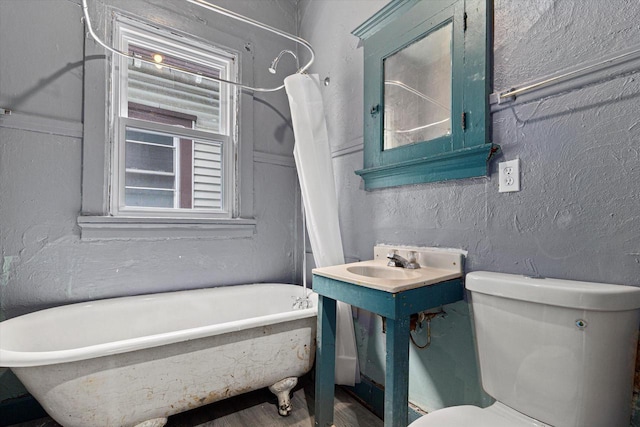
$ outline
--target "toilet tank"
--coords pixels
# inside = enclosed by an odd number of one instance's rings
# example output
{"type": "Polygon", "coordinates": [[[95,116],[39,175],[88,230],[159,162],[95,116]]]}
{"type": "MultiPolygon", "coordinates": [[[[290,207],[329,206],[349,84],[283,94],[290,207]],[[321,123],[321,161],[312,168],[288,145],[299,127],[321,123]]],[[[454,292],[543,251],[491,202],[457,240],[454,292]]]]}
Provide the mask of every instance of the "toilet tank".
{"type": "Polygon", "coordinates": [[[640,311],[640,288],[625,286],[544,278],[540,279],[507,274],[474,271],[466,276],[466,287],[470,292],[482,383],[485,391],[497,400],[528,416],[556,427],[628,427],[630,423],[632,390],[640,311]]]}

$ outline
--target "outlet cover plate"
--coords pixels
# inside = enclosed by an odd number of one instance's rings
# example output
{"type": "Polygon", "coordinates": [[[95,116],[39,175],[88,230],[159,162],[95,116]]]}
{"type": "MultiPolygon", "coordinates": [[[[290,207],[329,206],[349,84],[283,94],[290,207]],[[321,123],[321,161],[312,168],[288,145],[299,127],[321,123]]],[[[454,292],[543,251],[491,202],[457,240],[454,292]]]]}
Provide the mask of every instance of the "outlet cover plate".
{"type": "Polygon", "coordinates": [[[511,192],[520,191],[520,182],[519,159],[515,159],[513,160],[499,163],[499,192],[511,192]]]}

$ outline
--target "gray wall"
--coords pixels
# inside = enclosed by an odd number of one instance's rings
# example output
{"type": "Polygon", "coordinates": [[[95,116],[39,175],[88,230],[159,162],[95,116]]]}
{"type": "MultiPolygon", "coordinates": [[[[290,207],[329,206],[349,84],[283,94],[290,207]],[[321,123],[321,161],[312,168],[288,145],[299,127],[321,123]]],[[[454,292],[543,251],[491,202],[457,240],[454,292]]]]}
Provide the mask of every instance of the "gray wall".
{"type": "MultiPolygon", "coordinates": [[[[332,82],[324,91],[325,108],[333,151],[345,253],[360,259],[371,258],[373,244],[382,243],[450,247],[468,250],[466,271],[484,270],[640,286],[640,121],[639,117],[640,81],[635,73],[609,78],[603,73],[532,96],[521,97],[518,102],[493,112],[493,142],[501,145],[503,154],[492,162],[490,177],[364,192],[361,180],[353,172],[362,167],[362,49],[351,31],[386,4],[386,0],[300,0],[299,9],[301,36],[309,40],[317,50],[317,60],[311,70],[332,82]],[[521,158],[521,192],[498,194],[497,161],[521,158]]],[[[637,1],[495,0],[494,90],[504,90],[632,46],[638,39],[640,11],[637,1]]],[[[428,410],[452,404],[487,402],[478,389],[467,308],[458,305],[447,308],[457,314],[434,323],[434,346],[412,358],[411,400],[428,410]],[[466,334],[468,338],[455,345],[453,334],[466,334]]],[[[380,338],[378,321],[360,314],[357,324],[362,372],[381,382],[381,357],[380,338]]]]}
{"type": "MultiPolygon", "coordinates": [[[[332,80],[324,89],[325,109],[333,149],[345,252],[348,257],[368,259],[376,242],[461,248],[469,251],[467,270],[487,270],[640,285],[640,172],[638,146],[640,123],[637,116],[640,87],[636,74],[589,82],[586,86],[523,100],[493,113],[493,141],[501,145],[504,154],[496,160],[521,158],[522,192],[498,194],[495,163],[491,177],[367,192],[353,171],[362,167],[362,50],[349,32],[387,3],[383,0],[248,0],[215,2],[290,32],[299,31],[318,51],[313,71],[332,80]]],[[[18,113],[0,119],[0,313],[4,319],[44,307],[95,298],[254,281],[296,281],[300,262],[292,248],[298,246],[297,187],[290,157],[293,141],[285,93],[257,96],[254,107],[255,121],[254,205],[258,226],[254,238],[226,240],[196,239],[96,242],[81,242],[76,220],[81,204],[83,26],[78,0],[0,0],[0,107],[11,107],[18,113]]],[[[637,38],[640,9],[635,1],[495,0],[494,89],[501,90],[631,46],[637,38]]],[[[434,345],[425,353],[413,354],[412,369],[417,370],[411,389],[412,400],[428,409],[459,403],[487,403],[478,386],[467,306],[463,303],[448,307],[449,317],[434,321],[434,345]]],[[[363,372],[378,381],[381,374],[379,320],[360,311],[356,324],[363,372]]],[[[247,28],[247,35],[255,45],[256,64],[268,64],[280,49],[279,40],[247,28]]],[[[0,379],[0,400],[15,393],[4,373],[0,379]]],[[[271,74],[256,69],[255,84],[272,84],[271,74]]]]}
{"type": "MultiPolygon", "coordinates": [[[[0,320],[51,306],[91,299],[221,285],[271,281],[293,283],[298,282],[301,255],[295,244],[301,229],[299,218],[299,193],[292,155],[293,135],[289,122],[288,103],[284,91],[256,96],[254,103],[254,209],[257,227],[254,237],[238,239],[172,239],[82,242],[76,221],[81,209],[84,31],[79,0],[0,0],[0,106],[16,112],[0,120],[0,320]]],[[[283,47],[283,39],[246,26],[245,37],[253,44],[255,85],[272,86],[295,69],[292,61],[282,60],[275,78],[267,70],[271,61],[283,47]]],[[[292,0],[215,1],[222,6],[296,34],[296,2],[292,0]]],[[[5,371],[0,378],[0,400],[19,393],[5,371]]],[[[215,25],[224,18],[192,6],[215,25]]],[[[149,0],[154,4],[164,5],[169,1],[149,0]]],[[[90,0],[91,10],[102,6],[90,0]]]]}

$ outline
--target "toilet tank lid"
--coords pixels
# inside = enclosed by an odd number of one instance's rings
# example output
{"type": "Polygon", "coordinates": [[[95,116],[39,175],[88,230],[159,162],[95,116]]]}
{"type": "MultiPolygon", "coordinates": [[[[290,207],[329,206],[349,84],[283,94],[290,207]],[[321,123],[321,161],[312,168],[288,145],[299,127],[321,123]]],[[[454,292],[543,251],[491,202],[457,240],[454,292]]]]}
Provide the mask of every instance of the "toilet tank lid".
{"type": "Polygon", "coordinates": [[[507,298],[557,306],[599,311],[617,311],[632,310],[640,308],[640,288],[631,286],[567,280],[546,278],[535,278],[519,275],[479,271],[466,274],[466,287],[469,291],[507,298]]]}

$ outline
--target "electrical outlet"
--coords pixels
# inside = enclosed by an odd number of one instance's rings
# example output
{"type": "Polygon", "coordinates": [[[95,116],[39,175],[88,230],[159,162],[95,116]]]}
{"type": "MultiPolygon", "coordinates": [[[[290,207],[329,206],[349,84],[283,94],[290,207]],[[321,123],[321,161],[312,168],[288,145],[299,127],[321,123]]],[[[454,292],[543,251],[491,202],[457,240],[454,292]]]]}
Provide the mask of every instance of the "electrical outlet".
{"type": "Polygon", "coordinates": [[[520,191],[520,182],[519,159],[515,159],[513,160],[499,163],[499,192],[511,192],[520,191]]]}

